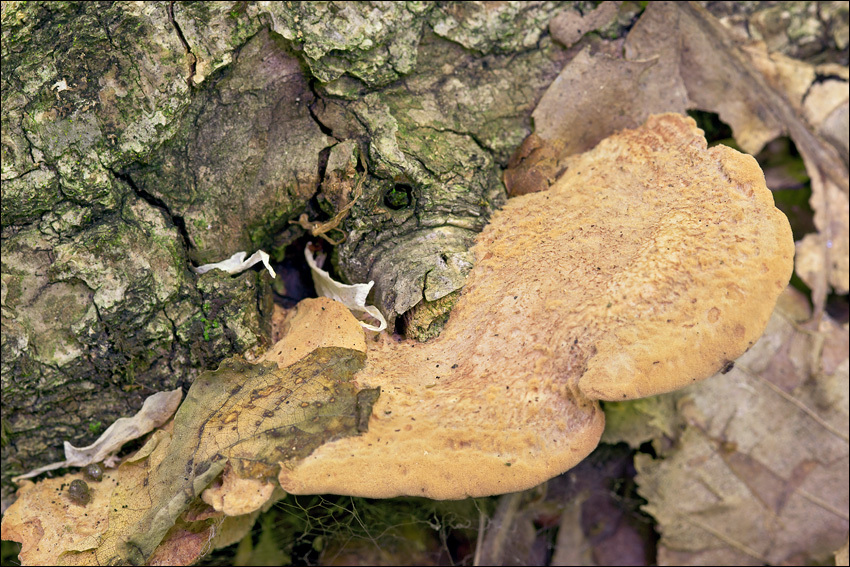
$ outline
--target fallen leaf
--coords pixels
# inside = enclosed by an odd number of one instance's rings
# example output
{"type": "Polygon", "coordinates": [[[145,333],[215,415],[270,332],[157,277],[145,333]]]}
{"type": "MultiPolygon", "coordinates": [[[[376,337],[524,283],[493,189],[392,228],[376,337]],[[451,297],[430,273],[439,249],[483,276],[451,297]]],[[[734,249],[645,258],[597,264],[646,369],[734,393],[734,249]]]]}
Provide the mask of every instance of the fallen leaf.
{"type": "Polygon", "coordinates": [[[762,339],[727,372],[673,395],[685,425],[675,444],[658,459],[643,454],[636,457],[638,491],[649,503],[643,508],[656,518],[661,536],[658,556],[659,564],[788,564],[826,561],[844,541],[848,528],[848,391],[847,328],[825,317],[817,331],[808,331],[799,323],[799,301],[785,299],[774,314],[762,339]]]}
{"type": "Polygon", "coordinates": [[[624,442],[634,449],[638,449],[644,442],[675,437],[678,420],[675,404],[675,397],[661,395],[631,401],[605,404],[606,426],[600,442],[611,444],[624,442]]]}
{"type": "Polygon", "coordinates": [[[832,152],[847,156],[848,115],[847,110],[850,91],[847,68],[828,65],[818,67],[774,53],[768,54],[762,44],[755,44],[744,49],[749,59],[764,76],[771,88],[788,100],[797,120],[787,128],[800,151],[811,180],[812,192],[810,203],[815,214],[814,221],[817,233],[807,234],[797,245],[796,272],[811,289],[817,316],[824,307],[830,288],[839,294],[846,294],[850,288],[850,225],[850,209],[848,205],[847,160],[834,159],[832,152]],[[823,81],[815,80],[822,76],[832,76],[837,78],[823,81]]]}
{"type": "MultiPolygon", "coordinates": [[[[790,102],[786,89],[790,89],[792,101],[794,86],[802,76],[812,76],[801,66],[793,65],[782,59],[789,72],[775,69],[781,80],[771,83],[771,75],[759,72],[757,63],[766,59],[750,55],[741,49],[732,35],[703,8],[695,3],[658,2],[649,4],[646,11],[627,38],[625,52],[628,59],[647,59],[658,56],[659,63],[673,77],[681,77],[681,86],[686,90],[690,107],[718,113],[721,119],[731,126],[737,143],[748,153],[756,153],[769,141],[787,131],[802,154],[809,157],[809,162],[846,192],[848,185],[842,160],[835,148],[818,137],[803,117],[801,109],[790,102]]],[[[749,53],[753,53],[755,46],[749,45],[749,53]]]]}
{"type": "Polygon", "coordinates": [[[356,349],[323,345],[293,357],[288,347],[254,366],[237,357],[223,361],[218,370],[206,372],[197,377],[169,428],[159,429],[137,453],[106,474],[103,482],[90,485],[93,500],[85,507],[74,503],[62,491],[78,474],[22,486],[18,499],[3,518],[3,538],[22,542],[22,564],[139,564],[143,563],[188,564],[210,547],[230,515],[247,517],[281,496],[277,481],[281,461],[302,458],[326,441],[360,433],[377,395],[377,390],[358,390],[351,379],[365,360],[365,345],[353,344],[340,327],[356,328],[363,342],[358,323],[343,306],[326,299],[307,301],[293,320],[287,345],[310,344],[311,332],[322,329],[322,319],[333,323],[334,329],[324,328],[324,345],[343,339],[356,349]],[[291,365],[281,368],[275,359],[286,354],[291,365]],[[324,317],[335,310],[349,317],[344,322],[337,316],[324,317]]]}
{"type": "Polygon", "coordinates": [[[229,463],[238,476],[249,479],[274,479],[281,461],[303,457],[328,439],[357,433],[356,415],[357,393],[349,380],[364,362],[365,353],[332,347],[319,349],[281,372],[274,363],[249,364],[235,359],[225,360],[217,371],[203,374],[193,384],[185,401],[175,417],[174,434],[167,453],[159,464],[150,462],[147,496],[151,504],[134,523],[117,534],[117,557],[138,563],[147,560],[181,513],[229,463]]]}
{"type": "Polygon", "coordinates": [[[580,40],[582,36],[591,31],[601,28],[615,19],[619,8],[622,2],[606,1],[601,3],[594,9],[585,14],[581,14],[573,10],[565,10],[557,14],[549,23],[549,30],[553,38],[567,47],[571,46],[580,40]]]}

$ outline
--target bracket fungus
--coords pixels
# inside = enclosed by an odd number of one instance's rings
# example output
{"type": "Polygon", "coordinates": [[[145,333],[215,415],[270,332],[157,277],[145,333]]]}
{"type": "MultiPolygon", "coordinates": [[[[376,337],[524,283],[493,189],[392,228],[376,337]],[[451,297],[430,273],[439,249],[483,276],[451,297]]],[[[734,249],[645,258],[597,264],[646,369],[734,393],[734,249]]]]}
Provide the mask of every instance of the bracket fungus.
{"type": "MultiPolygon", "coordinates": [[[[449,500],[524,490],[572,468],[597,446],[605,422],[598,400],[632,399],[671,391],[712,375],[751,347],[763,331],[777,299],[791,276],[794,245],[788,221],[776,208],[756,160],[722,145],[708,149],[701,132],[689,117],[667,114],[650,117],[642,127],[613,134],[588,152],[568,158],[566,171],[549,190],[510,199],[481,233],[474,248],[476,264],[441,336],[427,343],[400,342],[384,334],[368,344],[367,362],[355,377],[358,386],[382,388],[365,433],[324,444],[304,459],[283,463],[279,479],[284,490],[296,494],[333,493],[375,497],[410,495],[449,500]]],[[[332,302],[324,299],[314,317],[326,316],[332,302]]],[[[361,333],[358,322],[348,314],[347,324],[361,333]]],[[[308,321],[309,304],[301,315],[308,321]]]]}

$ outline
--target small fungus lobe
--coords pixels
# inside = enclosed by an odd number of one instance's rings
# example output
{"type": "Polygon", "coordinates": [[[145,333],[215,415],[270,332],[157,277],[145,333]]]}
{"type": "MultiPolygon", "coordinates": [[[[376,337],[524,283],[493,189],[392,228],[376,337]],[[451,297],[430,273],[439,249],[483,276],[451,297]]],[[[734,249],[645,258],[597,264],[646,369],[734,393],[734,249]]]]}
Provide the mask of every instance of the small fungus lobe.
{"type": "Polygon", "coordinates": [[[103,469],[101,465],[97,463],[92,463],[83,468],[83,472],[84,476],[90,480],[98,482],[102,481],[103,475],[103,469]]]}
{"type": "Polygon", "coordinates": [[[87,483],[80,479],[74,479],[71,483],[68,489],[68,497],[75,503],[84,506],[89,503],[91,499],[91,495],[89,487],[87,483]]]}

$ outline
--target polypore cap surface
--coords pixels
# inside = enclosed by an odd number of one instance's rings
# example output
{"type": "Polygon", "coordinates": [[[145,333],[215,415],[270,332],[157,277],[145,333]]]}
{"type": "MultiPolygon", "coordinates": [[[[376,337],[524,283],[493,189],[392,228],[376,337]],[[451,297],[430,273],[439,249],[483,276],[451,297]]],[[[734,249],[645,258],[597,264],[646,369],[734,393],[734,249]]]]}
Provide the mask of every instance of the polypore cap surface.
{"type": "Polygon", "coordinates": [[[449,499],[525,490],[571,468],[596,447],[605,422],[597,400],[634,398],[668,391],[707,377],[744,352],[762,332],[776,300],[790,277],[794,247],[787,219],[776,209],[754,159],[724,147],[708,148],[693,120],[679,115],[652,116],[642,127],[612,135],[589,152],[569,158],[564,175],[548,190],[511,199],[479,236],[474,250],[476,264],[441,336],[427,343],[398,342],[386,336],[369,348],[365,367],[354,377],[359,386],[382,387],[366,433],[324,444],[302,461],[284,463],[279,478],[284,490],[295,493],[335,493],[374,497],[413,495],[449,499]]]}

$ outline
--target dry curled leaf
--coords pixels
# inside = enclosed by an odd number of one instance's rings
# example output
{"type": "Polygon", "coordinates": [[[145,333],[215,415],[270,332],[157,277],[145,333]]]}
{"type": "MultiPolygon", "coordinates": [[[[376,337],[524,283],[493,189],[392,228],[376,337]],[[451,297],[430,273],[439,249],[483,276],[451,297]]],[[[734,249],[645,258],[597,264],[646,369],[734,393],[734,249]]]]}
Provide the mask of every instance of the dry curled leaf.
{"type": "Polygon", "coordinates": [[[774,314],[762,339],[727,372],[674,395],[680,415],[686,424],[673,447],[657,460],[642,454],[635,459],[640,493],[649,503],[643,508],[657,519],[662,538],[659,544],[659,564],[779,564],[826,561],[845,539],[848,528],[848,385],[847,328],[825,318],[815,333],[801,328],[800,299],[791,289],[774,314]]]}

